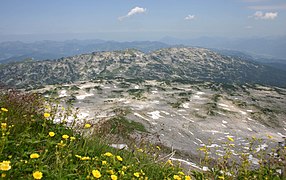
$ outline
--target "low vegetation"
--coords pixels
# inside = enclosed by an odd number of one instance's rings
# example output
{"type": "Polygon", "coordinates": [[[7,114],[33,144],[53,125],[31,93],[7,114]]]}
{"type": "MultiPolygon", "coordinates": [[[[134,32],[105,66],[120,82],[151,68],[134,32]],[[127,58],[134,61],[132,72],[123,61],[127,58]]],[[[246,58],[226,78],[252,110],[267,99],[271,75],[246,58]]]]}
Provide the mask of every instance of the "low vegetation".
{"type": "MultiPolygon", "coordinates": [[[[285,179],[286,155],[285,143],[279,146],[261,150],[258,153],[256,149],[261,144],[260,140],[253,138],[249,140],[250,144],[249,149],[239,152],[235,152],[234,146],[235,139],[229,137],[224,147],[224,154],[215,160],[211,156],[215,154],[208,146],[204,146],[199,149],[201,153],[202,157],[200,165],[201,169],[181,169],[176,163],[171,161],[168,155],[163,156],[159,146],[142,148],[139,146],[129,147],[125,149],[116,149],[108,145],[106,132],[110,133],[119,134],[124,137],[135,131],[147,132],[142,124],[131,121],[122,116],[117,116],[103,123],[99,124],[86,123],[78,124],[67,122],[68,116],[77,116],[68,109],[60,108],[53,103],[46,102],[42,97],[35,94],[18,92],[18,91],[3,91],[0,95],[0,121],[1,125],[0,156],[0,173],[2,179],[110,179],[114,180],[121,179],[173,179],[180,180],[201,179],[285,179]],[[258,166],[253,166],[250,156],[258,160],[258,166]],[[60,122],[54,123],[55,119],[62,119],[60,122]],[[95,134],[91,130],[99,130],[95,134]],[[99,133],[100,130],[106,133],[99,133]]],[[[273,138],[269,135],[269,139],[273,138]]]]}
{"type": "MultiPolygon", "coordinates": [[[[25,94],[18,92],[1,93],[0,102],[0,108],[1,135],[0,146],[0,168],[1,178],[6,179],[110,179],[114,180],[119,179],[158,179],[178,177],[183,178],[190,178],[177,167],[171,165],[167,160],[155,163],[156,157],[144,152],[144,149],[136,148],[132,150],[121,150],[110,147],[107,142],[102,140],[104,138],[92,136],[88,137],[83,134],[94,127],[89,123],[83,124],[81,128],[73,129],[74,127],[66,126],[65,120],[57,124],[52,123],[57,114],[54,106],[46,105],[41,97],[31,94],[25,94]]],[[[133,123],[123,118],[112,119],[111,127],[133,127],[139,130],[146,130],[139,124],[133,123]]],[[[114,128],[114,132],[119,130],[114,128]]]]}

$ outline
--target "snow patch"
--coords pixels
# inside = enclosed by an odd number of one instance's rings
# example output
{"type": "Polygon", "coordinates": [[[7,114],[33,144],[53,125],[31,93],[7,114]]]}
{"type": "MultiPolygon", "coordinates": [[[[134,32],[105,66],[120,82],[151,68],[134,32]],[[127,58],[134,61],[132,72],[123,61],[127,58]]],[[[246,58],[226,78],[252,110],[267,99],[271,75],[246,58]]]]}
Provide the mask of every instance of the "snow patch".
{"type": "Polygon", "coordinates": [[[258,159],[253,157],[253,155],[249,155],[249,158],[248,156],[249,162],[250,160],[253,164],[258,165],[259,165],[259,160],[258,159]]]}
{"type": "Polygon", "coordinates": [[[265,150],[268,146],[268,145],[264,143],[265,144],[260,145],[256,148],[256,152],[259,152],[261,150],[265,150]]]}
{"type": "Polygon", "coordinates": [[[220,145],[216,144],[212,144],[206,147],[210,148],[217,147],[222,147],[220,145]]]}
{"type": "Polygon", "coordinates": [[[174,157],[170,158],[170,160],[174,161],[178,161],[185,164],[193,167],[198,169],[202,169],[200,167],[195,164],[196,163],[190,162],[182,159],[172,158],[174,157]]]}
{"type": "Polygon", "coordinates": [[[170,115],[170,113],[165,111],[160,111],[166,115],[170,115]]]}
{"type": "Polygon", "coordinates": [[[286,137],[286,136],[279,132],[277,134],[282,137],[286,137]]]}
{"type": "Polygon", "coordinates": [[[246,115],[247,113],[243,111],[239,111],[242,115],[246,115]]]}
{"type": "Polygon", "coordinates": [[[134,113],[134,115],[143,119],[149,122],[150,122],[150,120],[144,117],[138,113],[134,113]]]}
{"type": "Polygon", "coordinates": [[[220,103],[217,104],[220,106],[225,107],[230,107],[228,105],[220,103]]]}
{"type": "Polygon", "coordinates": [[[231,109],[225,107],[221,108],[227,111],[231,111],[231,109]]]}
{"type": "Polygon", "coordinates": [[[76,97],[78,100],[82,100],[86,98],[87,97],[94,96],[94,94],[90,93],[92,94],[85,94],[76,96],[76,97]]]}
{"type": "Polygon", "coordinates": [[[160,111],[156,110],[158,111],[148,112],[147,114],[151,115],[151,118],[154,119],[158,119],[162,117],[164,117],[160,115],[160,111]]]}
{"type": "Polygon", "coordinates": [[[128,146],[125,144],[111,144],[110,146],[117,149],[128,149],[128,146]]]}
{"type": "Polygon", "coordinates": [[[135,89],[139,89],[139,85],[135,85],[134,89],[135,87],[135,89]]]}
{"type": "Polygon", "coordinates": [[[183,103],[182,106],[183,108],[188,109],[189,107],[189,103],[187,102],[185,103],[183,103]]]}
{"type": "Polygon", "coordinates": [[[156,100],[151,102],[153,104],[160,104],[160,101],[156,100]]]}
{"type": "Polygon", "coordinates": [[[226,114],[220,112],[216,112],[219,114],[223,116],[226,116],[226,114]]]}
{"type": "Polygon", "coordinates": [[[68,96],[67,93],[67,91],[66,90],[62,90],[60,93],[59,97],[64,97],[68,96]]]}
{"type": "Polygon", "coordinates": [[[179,131],[178,134],[182,137],[184,137],[179,131]]]}
{"type": "Polygon", "coordinates": [[[254,120],[248,117],[246,118],[250,121],[254,121],[254,120]]]}
{"type": "Polygon", "coordinates": [[[194,138],[201,143],[203,143],[201,139],[197,138],[194,138]]]}

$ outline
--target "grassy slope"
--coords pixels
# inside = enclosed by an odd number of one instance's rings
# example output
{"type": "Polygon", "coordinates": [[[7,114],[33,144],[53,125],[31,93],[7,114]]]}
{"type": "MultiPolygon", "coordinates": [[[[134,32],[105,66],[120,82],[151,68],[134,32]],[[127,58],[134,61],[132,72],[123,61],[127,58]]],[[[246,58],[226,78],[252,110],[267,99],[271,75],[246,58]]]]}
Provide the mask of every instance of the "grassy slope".
{"type": "MultiPolygon", "coordinates": [[[[110,147],[105,137],[99,136],[110,130],[111,133],[116,133],[124,137],[134,129],[141,131],[146,131],[141,125],[127,120],[123,117],[112,118],[111,121],[102,123],[103,128],[95,128],[96,125],[90,127],[83,124],[79,129],[67,128],[65,120],[58,124],[54,124],[53,121],[57,112],[57,108],[46,104],[42,98],[34,94],[23,93],[10,91],[0,93],[0,121],[1,125],[0,156],[0,168],[1,178],[6,179],[100,179],[189,179],[191,176],[185,175],[178,166],[174,166],[172,162],[168,160],[163,161],[159,155],[159,147],[148,147],[144,149],[133,147],[127,150],[121,150],[110,147]],[[98,129],[104,133],[90,136],[89,133],[90,128],[98,129]]],[[[266,150],[255,154],[254,149],[248,152],[253,154],[259,159],[260,167],[254,169],[252,166],[247,154],[241,152],[237,163],[232,152],[232,142],[235,139],[230,138],[225,150],[224,156],[216,161],[211,160],[210,155],[210,149],[205,146],[199,149],[203,155],[201,166],[213,167],[208,171],[192,171],[192,178],[201,179],[284,179],[283,175],[279,174],[277,170],[285,171],[286,163],[286,149],[281,149],[278,153],[280,159],[271,155],[266,154],[266,150]]],[[[66,114],[62,113],[62,118],[71,113],[66,109],[66,114]]],[[[254,139],[249,142],[254,144],[254,139]]],[[[277,152],[277,148],[272,150],[277,152]]]]}

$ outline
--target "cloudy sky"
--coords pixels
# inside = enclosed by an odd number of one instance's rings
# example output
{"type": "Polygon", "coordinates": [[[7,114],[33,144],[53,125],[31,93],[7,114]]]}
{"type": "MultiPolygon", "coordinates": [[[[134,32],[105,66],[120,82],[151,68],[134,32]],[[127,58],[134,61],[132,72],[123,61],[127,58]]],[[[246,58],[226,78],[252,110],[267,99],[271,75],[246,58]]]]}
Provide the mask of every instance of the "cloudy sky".
{"type": "Polygon", "coordinates": [[[286,0],[0,0],[0,38],[13,39],[24,37],[57,38],[97,38],[113,40],[157,40],[166,36],[170,36],[180,38],[191,38],[204,36],[217,37],[250,37],[281,36],[286,35],[286,0]]]}

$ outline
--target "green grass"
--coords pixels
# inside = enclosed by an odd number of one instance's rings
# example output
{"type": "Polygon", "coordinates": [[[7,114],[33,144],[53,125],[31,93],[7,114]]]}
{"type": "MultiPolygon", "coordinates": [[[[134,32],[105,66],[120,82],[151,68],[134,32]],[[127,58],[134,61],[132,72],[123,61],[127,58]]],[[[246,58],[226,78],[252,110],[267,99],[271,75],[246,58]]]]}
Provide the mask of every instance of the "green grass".
{"type": "MultiPolygon", "coordinates": [[[[255,138],[249,139],[249,150],[237,151],[234,144],[237,139],[229,138],[225,143],[223,156],[214,160],[210,155],[216,153],[215,150],[204,146],[199,149],[201,153],[200,167],[206,166],[210,169],[206,171],[200,170],[191,170],[185,169],[183,173],[181,168],[167,158],[170,157],[159,147],[143,144],[143,146],[128,146],[128,149],[116,149],[109,146],[108,135],[119,135],[126,138],[130,134],[135,132],[146,133],[147,131],[142,124],[126,119],[127,110],[116,110],[118,116],[98,124],[85,124],[68,126],[64,119],[59,125],[52,122],[61,111],[61,118],[68,115],[77,116],[68,109],[61,109],[55,103],[45,101],[42,97],[35,94],[12,91],[0,92],[0,121],[1,125],[0,134],[0,179],[65,179],[130,179],[154,179],[156,180],[167,179],[187,180],[191,178],[196,179],[285,179],[286,173],[286,150],[285,146],[275,147],[257,152],[255,150],[263,141],[255,138]],[[259,163],[258,167],[252,166],[249,158],[249,154],[258,159],[259,163]],[[278,173],[277,170],[284,171],[285,174],[278,173]],[[94,129],[96,133],[89,133],[94,129]]],[[[272,137],[268,136],[271,142],[272,137]]]]}
{"type": "Polygon", "coordinates": [[[128,139],[130,135],[136,131],[139,132],[143,132],[143,133],[147,132],[147,131],[144,126],[144,125],[138,122],[133,121],[129,120],[125,117],[121,115],[120,115],[105,121],[101,122],[98,127],[96,131],[96,134],[102,136],[106,136],[110,134],[122,137],[124,139],[128,139]]]}
{"type": "MultiPolygon", "coordinates": [[[[54,124],[53,121],[58,110],[56,106],[47,105],[41,97],[30,94],[25,94],[17,92],[12,94],[8,93],[4,93],[0,95],[0,115],[1,129],[0,152],[0,171],[2,179],[82,179],[95,179],[101,175],[100,179],[157,179],[172,178],[175,174],[184,177],[178,167],[171,165],[165,161],[155,162],[158,157],[152,156],[143,149],[137,148],[122,150],[115,149],[109,146],[104,137],[84,135],[95,125],[74,129],[74,127],[67,128],[64,121],[59,124],[54,124]]],[[[119,133],[118,128],[124,129],[124,133],[128,133],[135,130],[140,131],[146,131],[143,125],[128,120],[123,117],[118,117],[111,120],[110,122],[113,133],[119,133]]],[[[151,153],[154,154],[157,148],[151,153]]]]}

